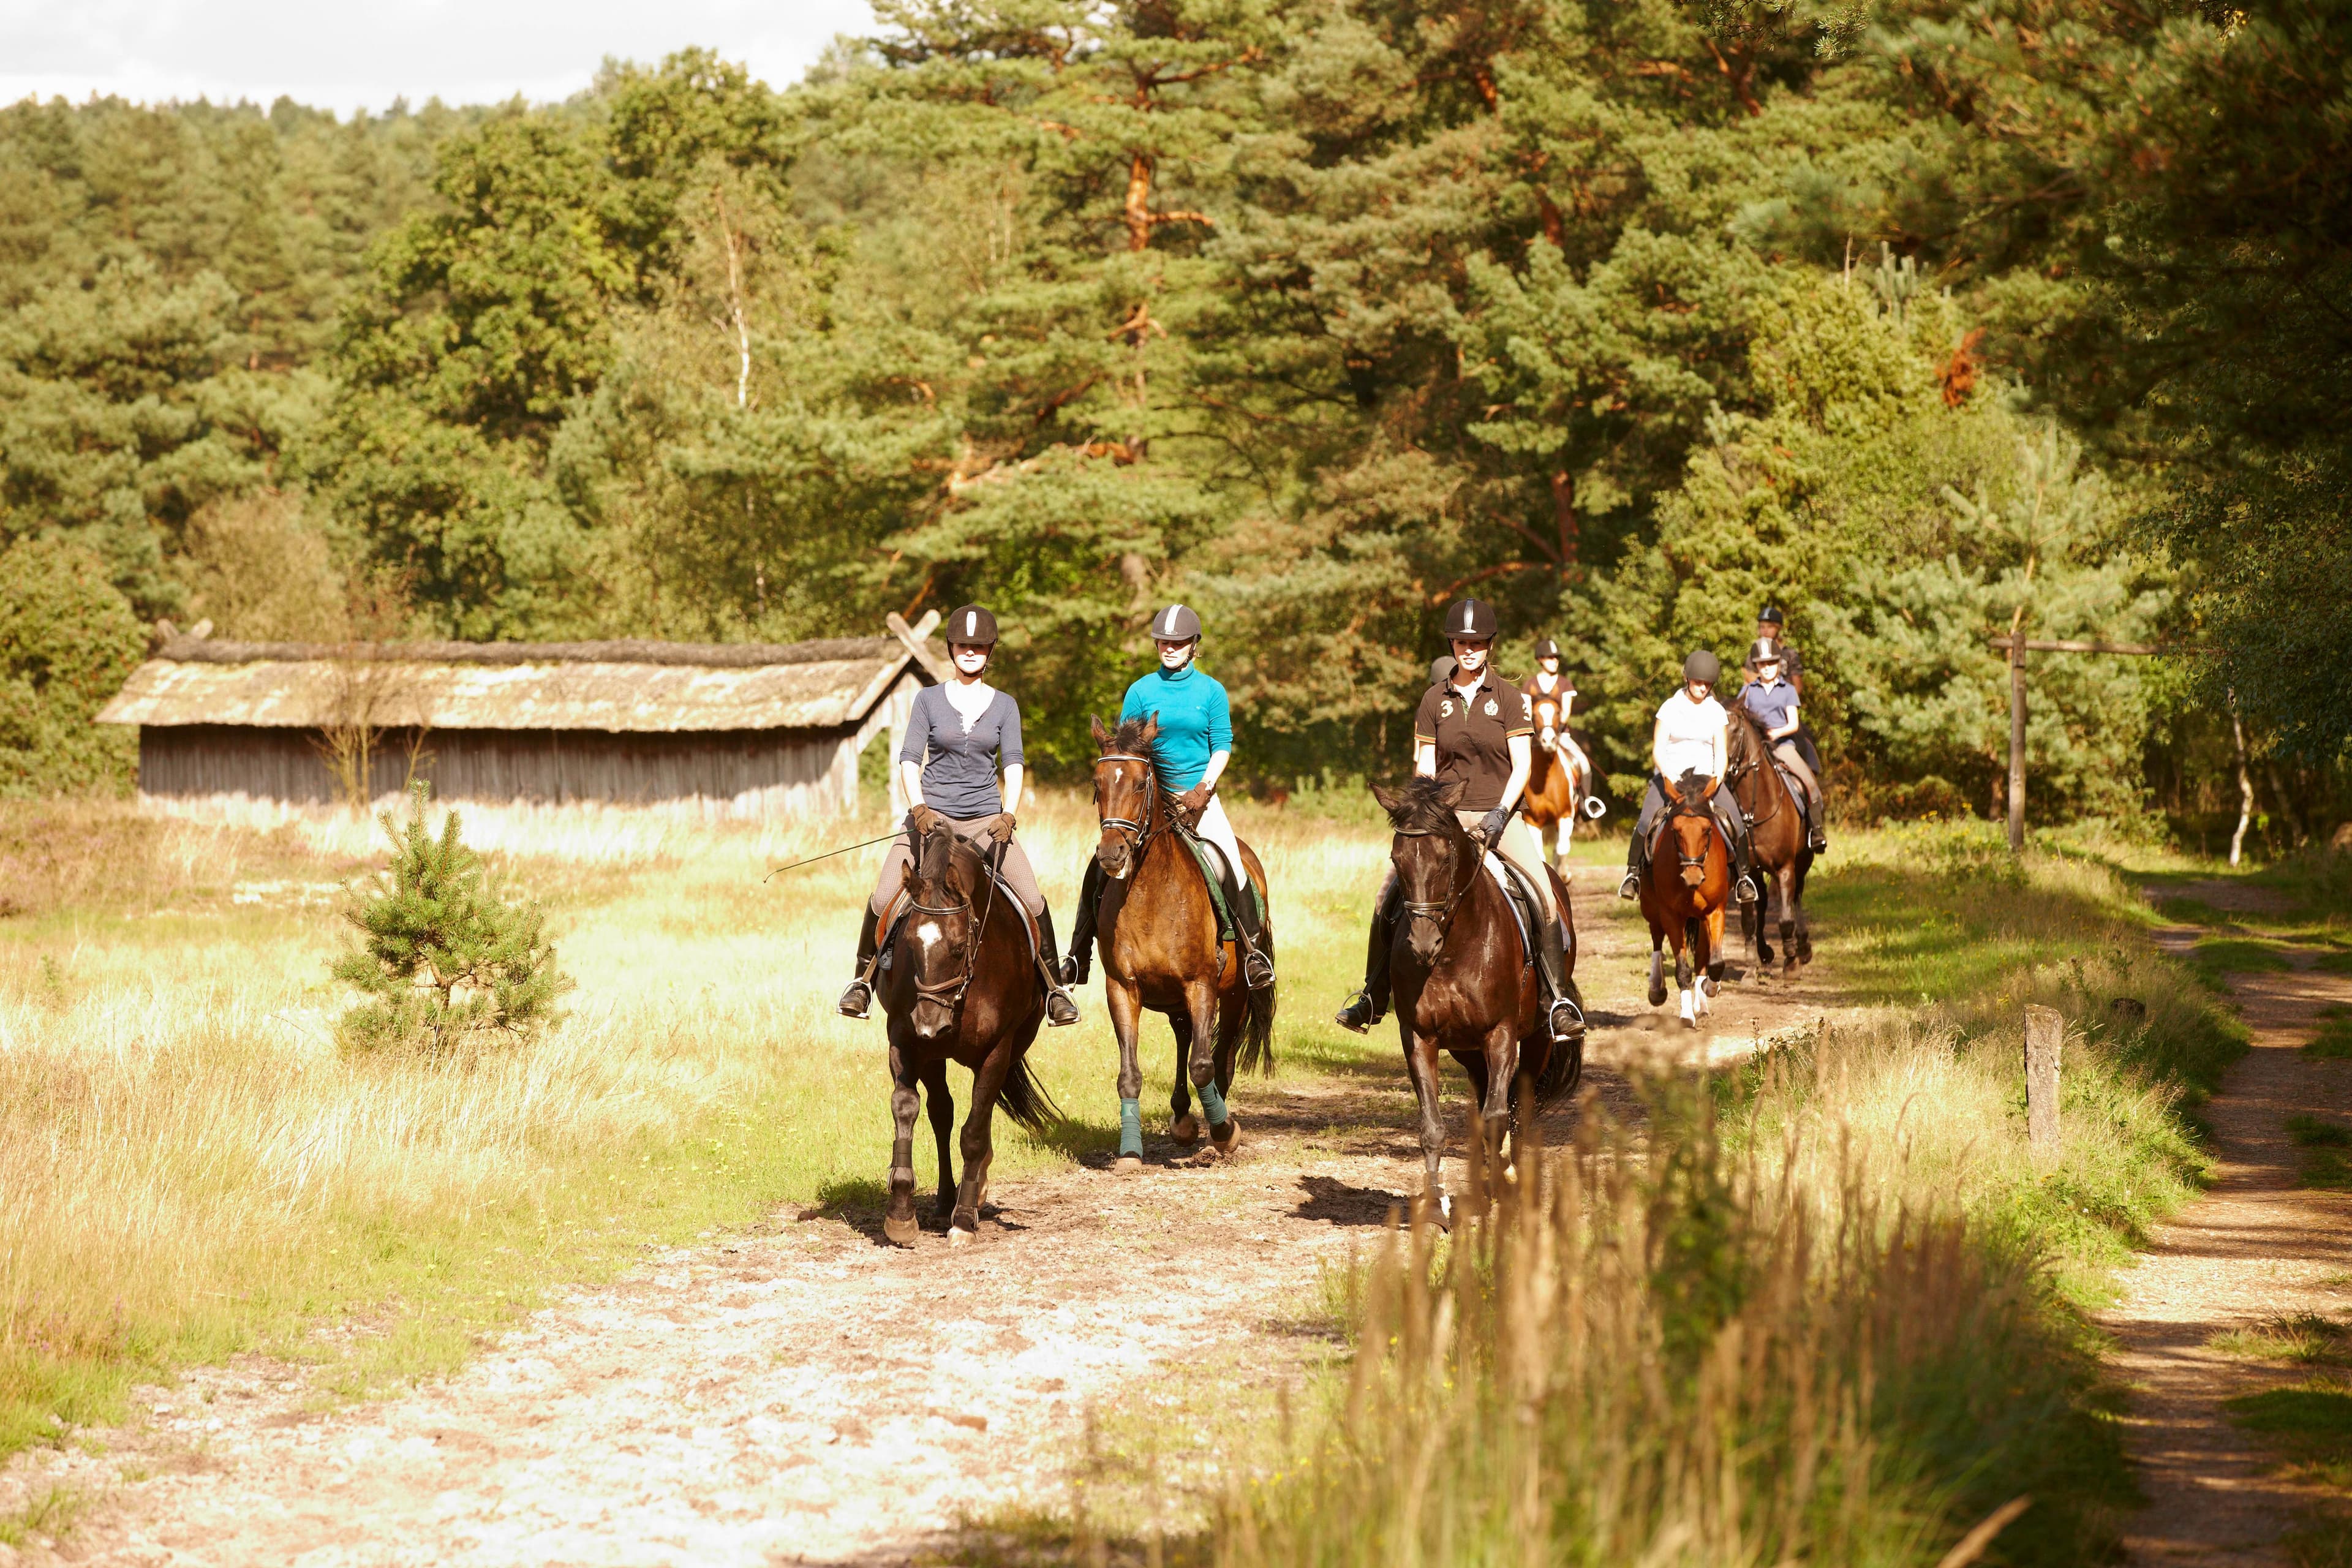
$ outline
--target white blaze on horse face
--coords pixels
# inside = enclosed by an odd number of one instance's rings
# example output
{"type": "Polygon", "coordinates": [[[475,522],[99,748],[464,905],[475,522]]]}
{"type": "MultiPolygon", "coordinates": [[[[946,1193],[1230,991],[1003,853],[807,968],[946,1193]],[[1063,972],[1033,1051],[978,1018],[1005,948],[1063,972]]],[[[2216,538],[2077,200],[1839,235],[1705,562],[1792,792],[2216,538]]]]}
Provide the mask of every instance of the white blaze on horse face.
{"type": "Polygon", "coordinates": [[[915,934],[919,942],[927,949],[941,940],[942,934],[940,928],[934,922],[926,921],[916,928],[915,934]]]}

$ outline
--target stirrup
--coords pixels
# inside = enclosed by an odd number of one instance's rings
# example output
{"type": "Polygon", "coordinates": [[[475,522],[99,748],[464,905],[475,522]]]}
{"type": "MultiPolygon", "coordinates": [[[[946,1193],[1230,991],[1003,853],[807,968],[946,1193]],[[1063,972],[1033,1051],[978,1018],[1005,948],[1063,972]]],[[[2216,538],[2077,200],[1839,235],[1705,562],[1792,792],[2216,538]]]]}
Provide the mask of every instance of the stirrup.
{"type": "Polygon", "coordinates": [[[1060,984],[1066,988],[1086,983],[1087,974],[1083,961],[1076,951],[1062,957],[1058,965],[1057,975],[1060,984]]]}
{"type": "Polygon", "coordinates": [[[1365,988],[1356,993],[1335,1016],[1334,1022],[1340,1027],[1360,1035],[1368,1033],[1370,1027],[1380,1021],[1381,1014],[1372,1002],[1369,990],[1365,988]]]}
{"type": "Polygon", "coordinates": [[[1640,869],[1629,868],[1616,895],[1622,900],[1633,900],[1638,897],[1641,874],[1640,869]]]}
{"type": "Polygon", "coordinates": [[[1587,1032],[1587,1021],[1574,1001],[1565,996],[1555,998],[1550,1009],[1549,1021],[1554,1042],[1568,1042],[1581,1038],[1587,1032]],[[1567,1016],[1568,1023],[1562,1023],[1563,1011],[1567,1016]]]}
{"type": "Polygon", "coordinates": [[[1243,973],[1246,988],[1253,990],[1265,990],[1275,984],[1276,975],[1272,963],[1260,950],[1253,947],[1246,950],[1243,961],[1243,973]]]}
{"type": "Polygon", "coordinates": [[[1067,992],[1057,985],[1048,989],[1045,1004],[1046,1019],[1049,1026],[1057,1027],[1074,1026],[1081,1022],[1081,1014],[1074,999],[1068,995],[1067,992]]]}
{"type": "Polygon", "coordinates": [[[1742,874],[1738,879],[1736,890],[1737,901],[1743,903],[1753,903],[1758,901],[1759,890],[1751,876],[1742,874]]]}
{"type": "Polygon", "coordinates": [[[837,1011],[844,1016],[859,1020],[869,1018],[872,993],[870,983],[862,974],[845,989],[837,1005],[837,1011]]]}

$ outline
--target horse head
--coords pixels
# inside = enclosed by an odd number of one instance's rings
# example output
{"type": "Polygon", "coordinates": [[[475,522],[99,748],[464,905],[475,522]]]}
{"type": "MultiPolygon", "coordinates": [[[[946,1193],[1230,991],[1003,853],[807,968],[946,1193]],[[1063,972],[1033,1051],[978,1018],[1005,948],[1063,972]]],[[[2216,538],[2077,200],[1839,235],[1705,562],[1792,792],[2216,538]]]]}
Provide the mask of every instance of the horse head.
{"type": "Polygon", "coordinates": [[[1536,742],[1540,750],[1549,755],[1559,752],[1562,734],[1560,701],[1558,696],[1537,694],[1532,700],[1536,742]]]}
{"type": "Polygon", "coordinates": [[[970,921],[974,918],[967,887],[959,887],[955,856],[959,837],[944,816],[929,807],[917,807],[908,819],[913,840],[909,915],[900,927],[899,953],[916,996],[908,1024],[919,1038],[934,1039],[952,1032],[968,970],[970,921]]]}
{"type": "Polygon", "coordinates": [[[1702,887],[1706,879],[1707,856],[1715,845],[1717,831],[1702,795],[1706,784],[1694,773],[1685,773],[1667,819],[1667,836],[1675,851],[1681,880],[1685,887],[1694,890],[1702,887]]]}
{"type": "Polygon", "coordinates": [[[1443,784],[1433,778],[1415,777],[1395,793],[1373,785],[1374,798],[1390,817],[1394,835],[1391,857],[1403,894],[1409,951],[1423,966],[1433,965],[1443,946],[1454,909],[1467,886],[1464,868],[1474,877],[1480,859],[1454,812],[1464,789],[1460,782],[1443,784]]]}
{"type": "Polygon", "coordinates": [[[1155,715],[1143,720],[1123,721],[1115,731],[1096,717],[1091,729],[1099,752],[1093,774],[1094,796],[1102,832],[1096,856],[1106,876],[1120,881],[1130,876],[1140,858],[1141,846],[1151,831],[1160,794],[1150,751],[1160,728],[1155,715]]]}

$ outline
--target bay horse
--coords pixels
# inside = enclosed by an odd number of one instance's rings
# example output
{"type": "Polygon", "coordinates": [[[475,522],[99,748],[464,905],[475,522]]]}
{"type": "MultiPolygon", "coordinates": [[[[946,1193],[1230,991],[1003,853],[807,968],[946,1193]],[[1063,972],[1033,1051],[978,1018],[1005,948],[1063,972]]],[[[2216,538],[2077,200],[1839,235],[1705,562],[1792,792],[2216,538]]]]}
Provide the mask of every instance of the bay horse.
{"type": "Polygon", "coordinates": [[[1532,705],[1535,733],[1530,773],[1522,799],[1522,812],[1540,844],[1552,845],[1554,864],[1565,867],[1570,853],[1574,827],[1580,816],[1596,820],[1605,812],[1605,806],[1592,792],[1592,764],[1568,732],[1567,688],[1547,694],[1535,690],[1531,681],[1525,689],[1532,705]]]}
{"type": "Polygon", "coordinates": [[[880,995],[887,1018],[894,1135],[884,1237],[895,1246],[911,1246],[917,1237],[912,1145],[919,1083],[927,1093],[929,1116],[937,1141],[940,1180],[937,1213],[948,1218],[950,1244],[968,1243],[976,1231],[992,1156],[992,1113],[999,1105],[1019,1125],[1039,1131],[1061,1114],[1026,1070],[1025,1057],[1045,1015],[1024,912],[1016,898],[998,887],[979,850],[929,807],[917,807],[908,817],[913,847],[903,916],[880,963],[880,995]],[[946,1072],[951,1060],[973,1072],[972,1104],[961,1132],[962,1178],[954,1184],[950,1136],[954,1107],[946,1072]]]}
{"type": "Polygon", "coordinates": [[[1749,824],[1751,849],[1756,867],[1765,874],[1765,897],[1757,906],[1742,905],[1743,926],[1752,938],[1759,966],[1769,966],[1774,956],[1766,933],[1772,908],[1777,903],[1785,976],[1812,959],[1809,923],[1802,906],[1803,889],[1815,856],[1809,845],[1805,821],[1772,757],[1771,742],[1760,725],[1742,705],[1731,707],[1727,780],[1749,824]]]}
{"type": "MultiPolygon", "coordinates": [[[[1440,1225],[1449,1222],[1452,1205],[1441,1174],[1444,1136],[1440,1116],[1439,1050],[1450,1052],[1471,1079],[1481,1168],[1496,1158],[1507,1130],[1515,1155],[1528,1090],[1538,1108],[1574,1088],[1582,1071],[1582,1037],[1555,1046],[1550,1036],[1538,968],[1510,902],[1484,865],[1485,856],[1455,815],[1463,785],[1416,776],[1397,792],[1372,785],[1373,796],[1389,816],[1394,835],[1391,858],[1401,884],[1403,915],[1392,938],[1391,991],[1402,1052],[1418,1104],[1426,1194],[1440,1225]]],[[[1564,926],[1563,977],[1573,1001],[1576,942],[1568,893],[1556,870],[1547,867],[1564,926]]]]}
{"type": "MultiPolygon", "coordinates": [[[[1148,1008],[1167,1017],[1177,1049],[1170,1136],[1183,1145],[1198,1141],[1200,1127],[1191,1110],[1195,1093],[1208,1115],[1212,1146],[1222,1155],[1235,1148],[1240,1126],[1224,1101],[1238,1068],[1272,1071],[1276,992],[1247,987],[1237,943],[1223,940],[1206,873],[1177,828],[1174,799],[1160,787],[1150,751],[1160,727],[1156,717],[1125,721],[1113,731],[1097,717],[1091,728],[1098,751],[1092,783],[1101,834],[1096,858],[1102,871],[1101,911],[1096,926],[1108,1014],[1118,1040],[1121,1134],[1117,1169],[1129,1173],[1141,1169],[1139,1030],[1142,1011],[1148,1008]]],[[[1256,854],[1244,843],[1239,874],[1265,900],[1266,878],[1256,854]]],[[[1274,939],[1269,900],[1260,947],[1271,959],[1274,939]]]]}
{"type": "Polygon", "coordinates": [[[1723,920],[1733,885],[1730,851],[1703,795],[1706,781],[1686,773],[1680,784],[1661,779],[1665,802],[1639,883],[1640,903],[1654,940],[1647,1001],[1654,1006],[1664,1005],[1667,994],[1663,976],[1662,943],[1672,941],[1683,1022],[1692,1029],[1709,1010],[1709,999],[1724,968],[1723,920]],[[1671,873],[1664,869],[1670,850],[1675,863],[1671,873]]]}

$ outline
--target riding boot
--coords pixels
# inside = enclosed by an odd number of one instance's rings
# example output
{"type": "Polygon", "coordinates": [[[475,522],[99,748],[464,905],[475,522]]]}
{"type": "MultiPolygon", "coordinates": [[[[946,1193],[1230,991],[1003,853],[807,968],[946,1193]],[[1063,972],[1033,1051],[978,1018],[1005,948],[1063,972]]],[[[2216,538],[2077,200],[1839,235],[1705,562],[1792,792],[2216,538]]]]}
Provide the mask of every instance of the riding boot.
{"type": "Polygon", "coordinates": [[[1638,897],[1640,879],[1646,868],[1649,854],[1649,837],[1637,821],[1629,845],[1628,869],[1617,893],[1621,899],[1631,900],[1638,897]]]}
{"type": "Polygon", "coordinates": [[[1760,885],[1758,879],[1751,836],[1744,826],[1733,838],[1735,867],[1738,876],[1735,896],[1738,901],[1744,904],[1756,902],[1760,895],[1760,885]]]}
{"type": "Polygon", "coordinates": [[[840,999],[837,1009],[843,1016],[862,1020],[869,1016],[875,968],[878,955],[878,917],[869,903],[864,914],[857,951],[857,974],[840,999]]]}
{"type": "Polygon", "coordinates": [[[1585,1020],[1571,995],[1566,977],[1565,931],[1562,922],[1556,918],[1544,920],[1537,944],[1539,976],[1549,1001],[1548,1016],[1552,1040],[1561,1042],[1581,1037],[1585,1031],[1585,1020]]]}
{"type": "Polygon", "coordinates": [[[1098,909],[1103,890],[1103,875],[1098,859],[1090,858],[1085,869],[1074,923],[1073,940],[1068,952],[1059,964],[1059,979],[1065,986],[1084,984],[1088,976],[1097,928],[1098,909]]]}
{"type": "Polygon", "coordinates": [[[1052,1027],[1067,1026],[1080,1022],[1079,1010],[1061,981],[1062,963],[1056,954],[1055,934],[1050,907],[1039,911],[1036,917],[1039,950],[1039,968],[1045,984],[1047,1021],[1052,1027]]]}
{"type": "Polygon", "coordinates": [[[1824,829],[1825,802],[1818,795],[1807,794],[1805,797],[1805,811],[1808,848],[1815,854],[1825,852],[1828,847],[1824,829]]]}
{"type": "Polygon", "coordinates": [[[1275,984],[1275,973],[1271,958],[1264,952],[1264,939],[1254,893],[1245,877],[1236,868],[1227,867],[1222,879],[1227,901],[1234,916],[1237,943],[1242,952],[1242,967],[1245,984],[1250,990],[1264,990],[1275,984]]]}
{"type": "Polygon", "coordinates": [[[1334,1018],[1339,1026],[1362,1035],[1385,1016],[1391,998],[1390,969],[1394,940],[1394,921],[1402,893],[1401,887],[1391,881],[1376,908],[1370,922],[1364,984],[1334,1018]]]}

